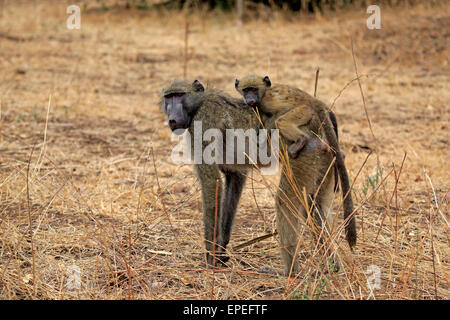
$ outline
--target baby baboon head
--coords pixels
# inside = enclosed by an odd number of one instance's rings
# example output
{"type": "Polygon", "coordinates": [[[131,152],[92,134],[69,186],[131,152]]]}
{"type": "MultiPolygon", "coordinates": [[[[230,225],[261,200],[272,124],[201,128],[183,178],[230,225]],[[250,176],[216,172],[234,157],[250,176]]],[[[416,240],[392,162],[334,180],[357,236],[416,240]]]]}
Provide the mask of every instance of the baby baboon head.
{"type": "Polygon", "coordinates": [[[235,83],[235,87],[238,92],[242,95],[246,104],[254,108],[259,106],[262,99],[267,88],[271,88],[271,82],[268,76],[262,77],[255,75],[247,75],[240,80],[236,79],[235,83]]]}

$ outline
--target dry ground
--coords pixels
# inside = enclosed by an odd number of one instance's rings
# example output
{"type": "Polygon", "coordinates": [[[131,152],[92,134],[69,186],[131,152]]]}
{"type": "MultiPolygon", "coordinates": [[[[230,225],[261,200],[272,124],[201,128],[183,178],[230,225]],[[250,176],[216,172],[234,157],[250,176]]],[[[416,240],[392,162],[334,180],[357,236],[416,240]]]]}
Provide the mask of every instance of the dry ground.
{"type": "MultiPolygon", "coordinates": [[[[232,16],[215,13],[191,15],[189,28],[187,76],[234,94],[234,78],[252,72],[270,75],[273,81],[296,85],[312,94],[316,66],[321,68],[318,97],[333,107],[339,120],[342,147],[354,186],[354,198],[358,209],[359,244],[351,254],[341,235],[338,240],[345,269],[334,273],[323,272],[308,232],[304,232],[300,256],[303,273],[295,280],[257,273],[262,267],[281,269],[276,236],[234,252],[228,270],[204,270],[201,210],[199,187],[190,165],[180,166],[170,163],[171,135],[157,106],[160,89],[173,78],[183,77],[185,21],[183,14],[129,10],[89,10],[82,14],[81,30],[66,29],[66,8],[70,1],[0,1],[0,299],[180,299],[184,298],[203,299],[449,299],[448,277],[450,270],[448,215],[450,178],[449,143],[450,17],[449,2],[440,7],[382,8],[382,30],[367,30],[365,9],[313,17],[266,12],[261,19],[237,27],[232,16]],[[377,144],[373,140],[356,80],[349,38],[353,40],[369,117],[377,144]],[[380,267],[381,287],[371,292],[366,283],[370,264],[380,267]],[[72,289],[66,285],[74,265],[81,272],[81,289],[72,289]],[[377,152],[382,171],[383,184],[377,167],[377,152]],[[370,150],[376,150],[366,163],[362,165],[370,150]]],[[[230,247],[275,230],[273,193],[277,177],[262,178],[255,170],[241,201],[230,247]]]]}

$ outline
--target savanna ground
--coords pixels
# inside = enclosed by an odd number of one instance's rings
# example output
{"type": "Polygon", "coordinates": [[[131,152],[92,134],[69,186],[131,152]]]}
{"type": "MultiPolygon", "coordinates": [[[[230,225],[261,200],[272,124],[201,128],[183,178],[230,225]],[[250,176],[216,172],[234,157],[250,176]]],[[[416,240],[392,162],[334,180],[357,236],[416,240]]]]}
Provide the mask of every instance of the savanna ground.
{"type": "MultiPolygon", "coordinates": [[[[351,253],[342,234],[336,239],[344,266],[339,272],[326,272],[308,231],[303,230],[299,257],[303,270],[297,279],[257,273],[262,268],[282,269],[276,236],[237,250],[231,248],[275,230],[274,197],[278,177],[262,177],[256,169],[249,178],[239,207],[230,247],[232,258],[227,269],[204,269],[203,231],[199,185],[190,165],[174,165],[169,157],[174,143],[158,103],[161,88],[172,79],[184,77],[185,15],[181,13],[115,9],[95,10],[99,3],[91,2],[81,16],[81,30],[66,29],[67,7],[72,1],[2,1],[0,6],[0,299],[387,299],[448,299],[450,263],[448,219],[450,177],[449,144],[450,17],[448,1],[437,7],[427,6],[382,8],[382,30],[366,29],[367,14],[363,8],[317,16],[296,15],[261,10],[258,19],[247,19],[242,27],[236,25],[234,16],[215,12],[189,15],[187,79],[196,79],[235,95],[234,79],[250,72],[270,75],[272,81],[295,85],[312,94],[316,67],[320,67],[317,97],[333,107],[338,118],[341,144],[352,181],[359,237],[356,249],[351,253]],[[368,269],[372,264],[380,268],[380,286],[372,291],[366,283],[376,274],[368,269]],[[356,77],[350,39],[352,39],[367,110],[367,116],[356,77]],[[79,270],[81,279],[79,290],[67,283],[79,270]]],[[[336,196],[336,210],[342,197],[336,196]]]]}

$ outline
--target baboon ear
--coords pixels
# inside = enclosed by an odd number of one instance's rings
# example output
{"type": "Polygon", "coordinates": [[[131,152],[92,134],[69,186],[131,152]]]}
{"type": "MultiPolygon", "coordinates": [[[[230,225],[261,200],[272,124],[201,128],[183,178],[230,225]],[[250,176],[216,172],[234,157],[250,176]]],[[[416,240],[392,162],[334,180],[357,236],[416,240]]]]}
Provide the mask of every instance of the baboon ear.
{"type": "Polygon", "coordinates": [[[268,76],[265,76],[263,79],[263,81],[266,85],[267,87],[271,87],[271,82],[268,76]]]}
{"type": "Polygon", "coordinates": [[[237,78],[235,81],[235,88],[237,89],[239,85],[239,81],[237,78]]]}
{"type": "Polygon", "coordinates": [[[193,84],[192,84],[196,92],[202,92],[204,91],[204,87],[201,82],[196,79],[197,80],[194,80],[193,84]]]}

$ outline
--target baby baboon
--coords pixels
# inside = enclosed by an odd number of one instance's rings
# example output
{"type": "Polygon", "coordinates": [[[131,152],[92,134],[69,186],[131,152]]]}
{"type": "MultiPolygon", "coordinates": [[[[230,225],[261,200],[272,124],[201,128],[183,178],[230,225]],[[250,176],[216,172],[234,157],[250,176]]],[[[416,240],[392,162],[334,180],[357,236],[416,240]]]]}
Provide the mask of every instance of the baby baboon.
{"type": "MultiPolygon", "coordinates": [[[[199,141],[194,141],[195,131],[201,129],[201,137],[209,129],[218,129],[223,133],[221,137],[227,137],[224,130],[241,128],[245,131],[250,128],[259,129],[259,124],[254,112],[245,106],[241,99],[237,99],[217,90],[205,89],[199,81],[195,80],[192,84],[181,80],[175,80],[162,90],[162,98],[161,107],[168,116],[168,123],[172,131],[180,135],[186,128],[190,134],[192,152],[195,153],[195,145],[199,141]]],[[[205,243],[207,251],[207,263],[212,265],[218,261],[224,262],[229,259],[225,255],[225,249],[230,239],[231,230],[237,207],[246,178],[246,172],[253,166],[248,162],[238,165],[233,160],[231,165],[224,161],[220,164],[208,164],[201,160],[195,167],[202,191],[204,230],[205,243]],[[219,181],[218,207],[216,212],[216,181],[219,181]],[[222,185],[221,173],[225,176],[225,186],[222,185]],[[213,246],[215,228],[216,230],[216,247],[213,246]],[[215,253],[216,261],[213,261],[213,253],[215,253]]],[[[226,141],[219,152],[222,159],[227,159],[225,144],[231,141],[226,141]]],[[[206,143],[200,140],[202,154],[206,147],[206,143]]]]}
{"type": "MultiPolygon", "coordinates": [[[[240,80],[236,79],[235,86],[236,90],[243,96],[245,102],[252,107],[258,107],[258,110],[270,117],[267,124],[278,128],[281,135],[290,143],[288,150],[290,157],[295,158],[305,144],[307,139],[313,134],[318,135],[321,127],[329,124],[327,120],[322,124],[316,109],[324,107],[321,105],[316,106],[316,103],[310,95],[300,89],[286,85],[276,85],[272,86],[268,76],[263,78],[255,75],[248,75],[240,80]]],[[[331,117],[335,123],[335,117],[330,110],[325,111],[332,114],[331,117]]],[[[270,129],[266,124],[266,128],[270,129]]]]}
{"type": "MultiPolygon", "coordinates": [[[[320,179],[319,184],[324,175],[324,170],[331,163],[311,161],[308,151],[302,156],[303,152],[310,150],[317,152],[318,140],[321,135],[321,129],[323,128],[326,142],[330,147],[336,158],[336,169],[339,175],[344,201],[344,217],[346,221],[346,238],[351,248],[356,244],[356,228],[353,214],[353,204],[350,192],[350,186],[342,152],[340,151],[337,139],[337,127],[336,118],[321,101],[294,87],[285,85],[276,85],[272,86],[269,77],[261,77],[253,75],[249,75],[240,80],[236,79],[235,87],[242,95],[246,104],[257,109],[268,117],[264,123],[267,129],[274,127],[279,128],[281,136],[287,141],[289,157],[293,159],[301,157],[300,161],[289,161],[293,176],[297,182],[301,184],[301,188],[306,188],[308,196],[315,193],[319,185],[313,180],[320,179]],[[316,171],[317,175],[311,180],[308,177],[310,171],[316,171]],[[305,150],[310,140],[314,148],[305,150]]],[[[325,186],[324,193],[316,203],[316,207],[320,213],[325,206],[320,200],[322,198],[327,198],[329,180],[327,177],[319,192],[319,196],[325,186]]],[[[279,189],[283,192],[290,193],[285,191],[287,185],[283,180],[288,178],[282,176],[279,189]]],[[[286,209],[277,199],[278,215],[286,209]]],[[[282,234],[290,235],[292,232],[280,232],[280,239],[282,234]]],[[[321,158],[326,158],[326,151],[321,158]]]]}

